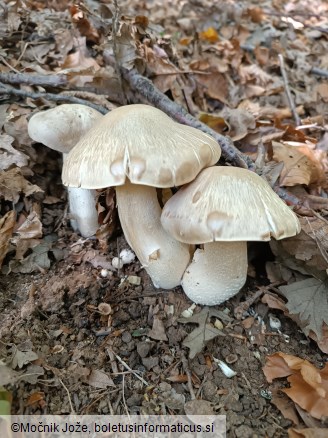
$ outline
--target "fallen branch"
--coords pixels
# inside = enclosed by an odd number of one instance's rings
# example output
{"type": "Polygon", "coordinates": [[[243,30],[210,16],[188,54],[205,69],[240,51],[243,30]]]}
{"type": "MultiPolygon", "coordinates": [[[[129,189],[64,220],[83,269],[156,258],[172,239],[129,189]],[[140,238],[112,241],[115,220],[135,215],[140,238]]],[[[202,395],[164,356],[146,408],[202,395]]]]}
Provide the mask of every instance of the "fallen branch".
{"type": "Polygon", "coordinates": [[[137,93],[145,98],[149,102],[166,113],[180,123],[196,128],[212,136],[218,143],[222,150],[222,155],[225,160],[239,167],[246,168],[253,170],[255,169],[253,161],[247,156],[238,151],[233,144],[232,140],[228,137],[222,136],[210,128],[205,124],[196,119],[183,108],[170,99],[156,88],[150,80],[144,77],[134,70],[128,71],[122,68],[121,72],[123,77],[137,93]]]}
{"type": "Polygon", "coordinates": [[[8,84],[18,85],[23,84],[30,85],[49,86],[56,87],[60,86],[67,85],[68,81],[66,75],[41,75],[18,73],[0,73],[0,82],[8,84]]]}
{"type": "Polygon", "coordinates": [[[38,99],[42,98],[43,99],[62,102],[66,102],[80,104],[88,106],[98,111],[102,114],[106,114],[108,111],[107,109],[101,106],[92,103],[86,100],[62,94],[58,94],[35,92],[31,92],[23,90],[17,89],[13,87],[0,83],[0,95],[4,95],[6,94],[23,97],[24,98],[38,99]]]}

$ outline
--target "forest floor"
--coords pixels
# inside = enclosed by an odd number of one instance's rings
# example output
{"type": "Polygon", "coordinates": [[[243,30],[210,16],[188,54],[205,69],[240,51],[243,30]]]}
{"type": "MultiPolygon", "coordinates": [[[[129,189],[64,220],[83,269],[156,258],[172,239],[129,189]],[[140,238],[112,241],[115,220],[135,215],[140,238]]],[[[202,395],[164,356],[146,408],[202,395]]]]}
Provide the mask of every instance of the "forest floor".
{"type": "MultiPolygon", "coordinates": [[[[303,2],[264,1],[259,8],[251,2],[170,1],[120,2],[118,46],[125,37],[122,51],[112,52],[111,26],[115,16],[113,3],[87,1],[76,6],[60,1],[43,3],[34,0],[27,3],[28,11],[20,1],[4,4],[0,54],[0,126],[2,130],[0,148],[0,251],[2,266],[0,284],[0,400],[7,400],[13,414],[45,413],[50,414],[183,414],[187,409],[226,415],[228,437],[325,437],[328,432],[328,351],[327,289],[320,289],[320,297],[312,297],[313,289],[304,282],[315,277],[325,286],[322,274],[327,268],[327,216],[328,87],[324,75],[327,71],[328,7],[323,1],[303,2]],[[114,57],[121,66],[138,65],[141,73],[152,79],[157,88],[220,133],[230,135],[240,151],[254,159],[263,146],[262,174],[287,189],[289,200],[301,199],[294,208],[300,218],[303,232],[283,246],[272,246],[268,243],[249,243],[249,275],[246,285],[237,296],[219,306],[208,308],[197,305],[190,319],[180,316],[192,304],[179,287],[169,291],[154,288],[145,270],[135,261],[118,271],[111,264],[112,258],[128,247],[119,227],[113,189],[99,192],[98,207],[101,228],[96,238],[83,239],[70,228],[65,189],[61,183],[61,155],[31,141],[27,133],[27,121],[32,113],[56,106],[52,93],[71,103],[78,97],[106,110],[122,104],[122,95],[112,62],[105,61],[114,57]],[[309,362],[326,392],[318,394],[307,380],[296,389],[288,378],[309,362]],[[19,73],[41,75],[55,74],[65,76],[66,84],[15,83],[9,76],[19,73]],[[315,303],[313,312],[295,312],[295,296],[278,288],[288,286],[302,281],[299,301],[315,303]],[[278,54],[283,54],[294,101],[291,106],[285,96],[286,84],[281,77],[278,54]],[[217,364],[221,359],[236,373],[228,378],[217,364]],[[216,334],[210,341],[203,342],[210,324],[216,334]],[[299,358],[299,369],[293,368],[289,355],[299,358]],[[279,359],[289,366],[289,372],[281,374],[279,359]],[[309,128],[297,130],[298,121],[309,128]],[[290,397],[281,391],[291,387],[290,397]]],[[[125,98],[130,102],[146,102],[130,87],[125,85],[125,98]]]]}

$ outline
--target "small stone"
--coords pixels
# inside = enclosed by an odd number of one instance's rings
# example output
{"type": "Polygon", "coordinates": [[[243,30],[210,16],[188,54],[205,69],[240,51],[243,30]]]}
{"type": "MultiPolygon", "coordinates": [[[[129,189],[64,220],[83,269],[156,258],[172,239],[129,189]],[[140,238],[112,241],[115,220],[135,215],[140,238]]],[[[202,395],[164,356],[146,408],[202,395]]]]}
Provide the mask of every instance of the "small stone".
{"type": "Polygon", "coordinates": [[[132,337],[130,333],[126,331],[124,333],[123,331],[122,337],[122,341],[125,343],[129,343],[132,339],[132,337]]]}
{"type": "Polygon", "coordinates": [[[140,342],[138,343],[137,344],[137,352],[141,358],[143,358],[147,357],[149,353],[152,346],[150,342],[140,342]]]}
{"type": "Polygon", "coordinates": [[[154,356],[147,358],[142,358],[142,362],[145,367],[147,370],[151,370],[153,367],[157,366],[159,362],[159,358],[157,356],[154,356]]]}
{"type": "Polygon", "coordinates": [[[139,286],[141,283],[141,278],[137,276],[136,276],[131,275],[127,277],[127,279],[129,283],[129,284],[139,286]]]}

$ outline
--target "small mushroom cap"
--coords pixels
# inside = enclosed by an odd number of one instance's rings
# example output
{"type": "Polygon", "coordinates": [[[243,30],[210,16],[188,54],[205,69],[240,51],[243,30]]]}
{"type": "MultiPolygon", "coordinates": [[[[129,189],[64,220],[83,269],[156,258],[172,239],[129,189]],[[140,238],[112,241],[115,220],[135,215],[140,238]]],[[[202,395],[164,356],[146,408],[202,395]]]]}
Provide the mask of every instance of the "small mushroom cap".
{"type": "Polygon", "coordinates": [[[32,116],[28,124],[28,134],[33,140],[43,144],[52,149],[65,154],[71,150],[79,140],[83,134],[87,132],[95,123],[100,118],[104,116],[92,108],[78,104],[63,104],[51,109],[39,112],[32,116]]]}
{"type": "Polygon", "coordinates": [[[123,185],[127,176],[132,183],[165,188],[184,184],[195,178],[202,168],[213,165],[219,160],[221,152],[219,145],[213,138],[197,129],[177,123],[160,110],[148,105],[136,104],[116,108],[109,113],[98,123],[81,139],[68,156],[63,168],[62,178],[65,185],[76,187],[90,188],[98,188],[123,185]]]}
{"type": "Polygon", "coordinates": [[[296,235],[301,230],[299,221],[293,211],[282,201],[265,180],[256,174],[245,169],[230,167],[219,167],[215,166],[203,170],[194,181],[183,187],[173,196],[168,200],[163,209],[161,219],[164,229],[177,240],[186,243],[198,244],[216,241],[268,241],[272,238],[281,239],[296,235]]]}

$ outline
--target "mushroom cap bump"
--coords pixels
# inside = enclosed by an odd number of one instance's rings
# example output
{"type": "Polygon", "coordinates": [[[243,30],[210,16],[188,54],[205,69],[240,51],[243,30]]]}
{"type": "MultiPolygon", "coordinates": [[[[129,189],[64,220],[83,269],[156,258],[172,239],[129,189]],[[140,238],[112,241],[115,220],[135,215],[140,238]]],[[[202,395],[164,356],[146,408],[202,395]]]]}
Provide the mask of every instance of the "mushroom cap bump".
{"type": "Polygon", "coordinates": [[[121,106],[113,110],[102,118],[76,145],[70,153],[66,162],[63,167],[62,179],[65,185],[76,187],[90,188],[98,188],[123,185],[127,177],[132,183],[162,188],[182,185],[194,179],[203,168],[213,165],[219,160],[221,152],[218,144],[212,137],[194,128],[177,123],[163,112],[151,106],[140,104],[121,106]]]}
{"type": "Polygon", "coordinates": [[[81,104],[63,104],[54,108],[34,114],[29,121],[28,126],[28,134],[33,140],[43,144],[52,149],[65,154],[69,153],[80,139],[95,123],[99,119],[104,116],[94,109],[81,104]]]}
{"type": "Polygon", "coordinates": [[[176,239],[185,243],[200,244],[217,241],[268,241],[273,237],[278,240],[295,235],[300,232],[300,225],[296,215],[278,196],[264,179],[252,172],[242,168],[214,166],[203,170],[194,181],[180,189],[164,206],[161,218],[163,228],[176,239]]]}

